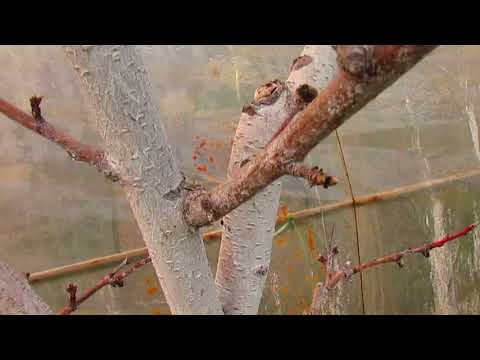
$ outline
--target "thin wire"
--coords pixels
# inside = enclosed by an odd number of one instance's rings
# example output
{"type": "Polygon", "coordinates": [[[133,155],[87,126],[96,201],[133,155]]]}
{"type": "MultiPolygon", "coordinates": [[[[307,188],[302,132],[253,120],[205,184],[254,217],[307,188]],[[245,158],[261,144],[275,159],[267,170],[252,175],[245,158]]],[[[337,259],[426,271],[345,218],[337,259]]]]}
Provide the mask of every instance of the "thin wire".
{"type": "MultiPolygon", "coordinates": [[[[352,199],[352,207],[354,215],[355,229],[356,236],[357,254],[358,260],[361,264],[360,248],[359,243],[359,232],[357,212],[357,208],[352,186],[344,153],[342,145],[339,134],[337,130],[335,130],[336,137],[340,152],[342,161],[346,175],[347,180],[349,188],[350,195],[352,199]]],[[[365,315],[365,304],[363,282],[363,277],[361,272],[359,273],[360,283],[360,287],[362,303],[362,311],[365,315]]]]}

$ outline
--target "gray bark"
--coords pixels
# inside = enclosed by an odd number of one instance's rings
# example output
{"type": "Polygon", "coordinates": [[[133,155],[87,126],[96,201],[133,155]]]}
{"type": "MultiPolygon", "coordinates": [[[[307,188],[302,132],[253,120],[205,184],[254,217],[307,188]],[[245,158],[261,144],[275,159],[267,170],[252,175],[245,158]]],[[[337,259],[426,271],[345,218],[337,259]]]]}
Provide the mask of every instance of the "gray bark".
{"type": "MultiPolygon", "coordinates": [[[[220,300],[226,314],[257,314],[270,262],[272,247],[272,241],[278,209],[281,190],[281,181],[276,181],[259,193],[224,217],[223,234],[216,277],[216,284],[220,300]]],[[[252,103],[253,111],[244,111],[240,118],[231,153],[228,176],[232,176],[249,158],[263,149],[281,125],[283,121],[297,111],[294,102],[294,95],[297,88],[305,83],[320,91],[327,86],[337,70],[336,53],[330,45],[308,45],[294,63],[285,88],[277,89],[277,99],[272,103],[272,94],[266,104],[262,104],[262,92],[266,93],[267,99],[270,94],[264,86],[257,90],[256,102],[252,103]]]]}
{"type": "Polygon", "coordinates": [[[118,174],[150,255],[164,294],[173,314],[222,314],[222,308],[217,298],[212,274],[209,267],[205,249],[199,231],[191,228],[183,220],[182,203],[185,193],[183,178],[168,142],[166,133],[157,108],[153,100],[151,88],[140,54],[134,46],[107,46],[79,45],[65,47],[66,54],[79,75],[87,96],[100,133],[105,141],[107,159],[118,174]]]}
{"type": "Polygon", "coordinates": [[[53,313],[48,306],[33,290],[27,282],[13,271],[11,268],[1,261],[0,262],[0,315],[53,315],[53,313]]]}

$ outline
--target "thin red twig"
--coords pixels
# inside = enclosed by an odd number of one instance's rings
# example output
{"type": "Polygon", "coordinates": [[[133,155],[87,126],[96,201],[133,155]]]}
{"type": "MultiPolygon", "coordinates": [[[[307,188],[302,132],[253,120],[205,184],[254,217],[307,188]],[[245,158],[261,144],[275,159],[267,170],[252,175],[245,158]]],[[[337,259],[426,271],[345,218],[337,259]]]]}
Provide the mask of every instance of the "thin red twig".
{"type": "Polygon", "coordinates": [[[44,119],[41,113],[40,105],[43,97],[33,96],[30,100],[32,116],[26,113],[0,97],[0,112],[10,119],[16,122],[24,127],[33,131],[41,136],[63,148],[73,160],[84,162],[96,166],[98,170],[103,172],[114,181],[119,179],[113,173],[109,166],[108,162],[106,161],[104,152],[81,142],[59,129],[44,119]]]}
{"type": "Polygon", "coordinates": [[[417,254],[421,254],[428,258],[432,249],[438,248],[443,246],[447,243],[464,236],[471,232],[478,224],[473,224],[466,227],[462,230],[453,234],[448,234],[440,239],[416,248],[410,248],[406,250],[385,256],[376,258],[365,263],[359,264],[353,267],[346,266],[344,269],[334,272],[331,260],[338,252],[336,246],[325,256],[319,256],[318,260],[323,263],[326,269],[326,278],[325,283],[319,283],[315,288],[312,303],[311,312],[316,312],[314,308],[318,307],[321,300],[325,297],[327,292],[332,289],[342,280],[350,278],[354,274],[359,273],[369,268],[388,263],[396,263],[401,267],[403,267],[402,259],[406,256],[417,254]]]}
{"type": "Polygon", "coordinates": [[[79,305],[85,301],[102,288],[107,285],[123,287],[125,278],[136,270],[151,262],[151,257],[146,257],[133,265],[124,271],[119,273],[117,272],[124,266],[122,266],[126,261],[121,264],[117,269],[110,273],[106,275],[98,282],[91,288],[85,291],[80,297],[76,298],[76,292],[77,288],[75,284],[71,284],[67,287],[67,291],[69,294],[69,304],[65,308],[60,311],[59,315],[66,315],[70,314],[77,309],[79,305]]]}

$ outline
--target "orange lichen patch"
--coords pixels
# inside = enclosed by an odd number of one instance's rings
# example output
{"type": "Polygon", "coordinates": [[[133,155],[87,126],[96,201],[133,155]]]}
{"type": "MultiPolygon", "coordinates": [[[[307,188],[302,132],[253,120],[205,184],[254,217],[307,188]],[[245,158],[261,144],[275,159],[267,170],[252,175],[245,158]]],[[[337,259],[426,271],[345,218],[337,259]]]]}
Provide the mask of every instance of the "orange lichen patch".
{"type": "Polygon", "coordinates": [[[215,144],[215,148],[218,149],[223,149],[224,147],[224,143],[221,141],[217,141],[215,144]]]}
{"type": "Polygon", "coordinates": [[[315,234],[313,229],[313,225],[309,224],[307,226],[307,238],[308,246],[310,250],[311,253],[314,253],[316,248],[316,241],[315,234]]]}
{"type": "Polygon", "coordinates": [[[289,212],[288,205],[286,204],[281,204],[278,211],[278,220],[276,221],[280,222],[284,221],[285,218],[288,217],[289,212]]]}
{"type": "Polygon", "coordinates": [[[279,246],[284,246],[288,239],[288,236],[284,235],[280,236],[279,236],[275,239],[275,243],[279,246]]]}
{"type": "Polygon", "coordinates": [[[289,291],[288,287],[284,287],[280,289],[280,293],[281,292],[283,296],[288,296],[289,292],[289,291]]]}
{"type": "Polygon", "coordinates": [[[152,296],[156,294],[159,290],[159,288],[157,287],[150,287],[146,289],[147,294],[152,296]]]}
{"type": "Polygon", "coordinates": [[[162,308],[153,308],[151,311],[151,315],[163,315],[163,313],[161,309],[162,308]]]}
{"type": "Polygon", "coordinates": [[[294,269],[293,265],[291,264],[287,266],[287,271],[289,274],[293,273],[294,269]]]}
{"type": "Polygon", "coordinates": [[[198,164],[196,167],[197,171],[202,172],[207,172],[208,168],[207,165],[203,164],[198,164]]]}
{"type": "Polygon", "coordinates": [[[205,233],[203,236],[204,241],[209,241],[214,240],[222,237],[222,232],[220,231],[215,231],[213,232],[205,233]]]}

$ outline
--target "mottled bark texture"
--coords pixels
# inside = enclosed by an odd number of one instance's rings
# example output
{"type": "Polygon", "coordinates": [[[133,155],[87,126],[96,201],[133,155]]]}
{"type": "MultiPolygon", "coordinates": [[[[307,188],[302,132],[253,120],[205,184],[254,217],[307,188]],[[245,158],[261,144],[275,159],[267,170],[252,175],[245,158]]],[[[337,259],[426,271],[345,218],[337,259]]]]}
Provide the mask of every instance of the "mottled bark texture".
{"type": "Polygon", "coordinates": [[[390,85],[436,47],[432,45],[339,45],[334,47],[337,53],[338,70],[326,88],[302,111],[298,113],[270,144],[257,156],[248,162],[224,183],[209,192],[198,192],[189,197],[186,208],[186,217],[189,223],[195,226],[203,226],[226,215],[277,179],[286,174],[285,166],[291,163],[302,161],[311,149],[390,85]]]}
{"type": "Polygon", "coordinates": [[[53,314],[49,307],[40,298],[32,289],[25,279],[18,275],[4,263],[0,260],[0,315],[51,315],[53,314]]]}
{"type": "Polygon", "coordinates": [[[147,247],[167,301],[173,314],[223,314],[221,306],[217,298],[213,279],[200,233],[189,226],[183,221],[183,198],[185,197],[184,178],[179,169],[168,142],[164,126],[152,96],[151,86],[139,52],[134,46],[104,46],[85,45],[81,46],[65,46],[66,55],[78,73],[97,122],[97,126],[105,142],[106,157],[120,178],[120,183],[123,187],[147,247]]]}
{"type": "MultiPolygon", "coordinates": [[[[221,303],[226,314],[257,314],[270,264],[273,234],[277,217],[281,188],[281,181],[275,181],[250,199],[232,211],[223,218],[223,233],[215,282],[221,303]]],[[[289,120],[315,98],[319,90],[323,89],[331,79],[334,73],[332,65],[336,65],[336,53],[330,46],[306,46],[301,55],[293,61],[290,77],[286,82],[275,80],[257,89],[252,103],[244,107],[237,129],[232,149],[228,172],[228,181],[234,180],[237,172],[241,172],[246,165],[285,127],[289,120]]],[[[286,169],[290,175],[306,177],[311,183],[329,185],[334,185],[334,178],[323,175],[318,169],[309,169],[301,164],[291,163],[286,169]]]]}

